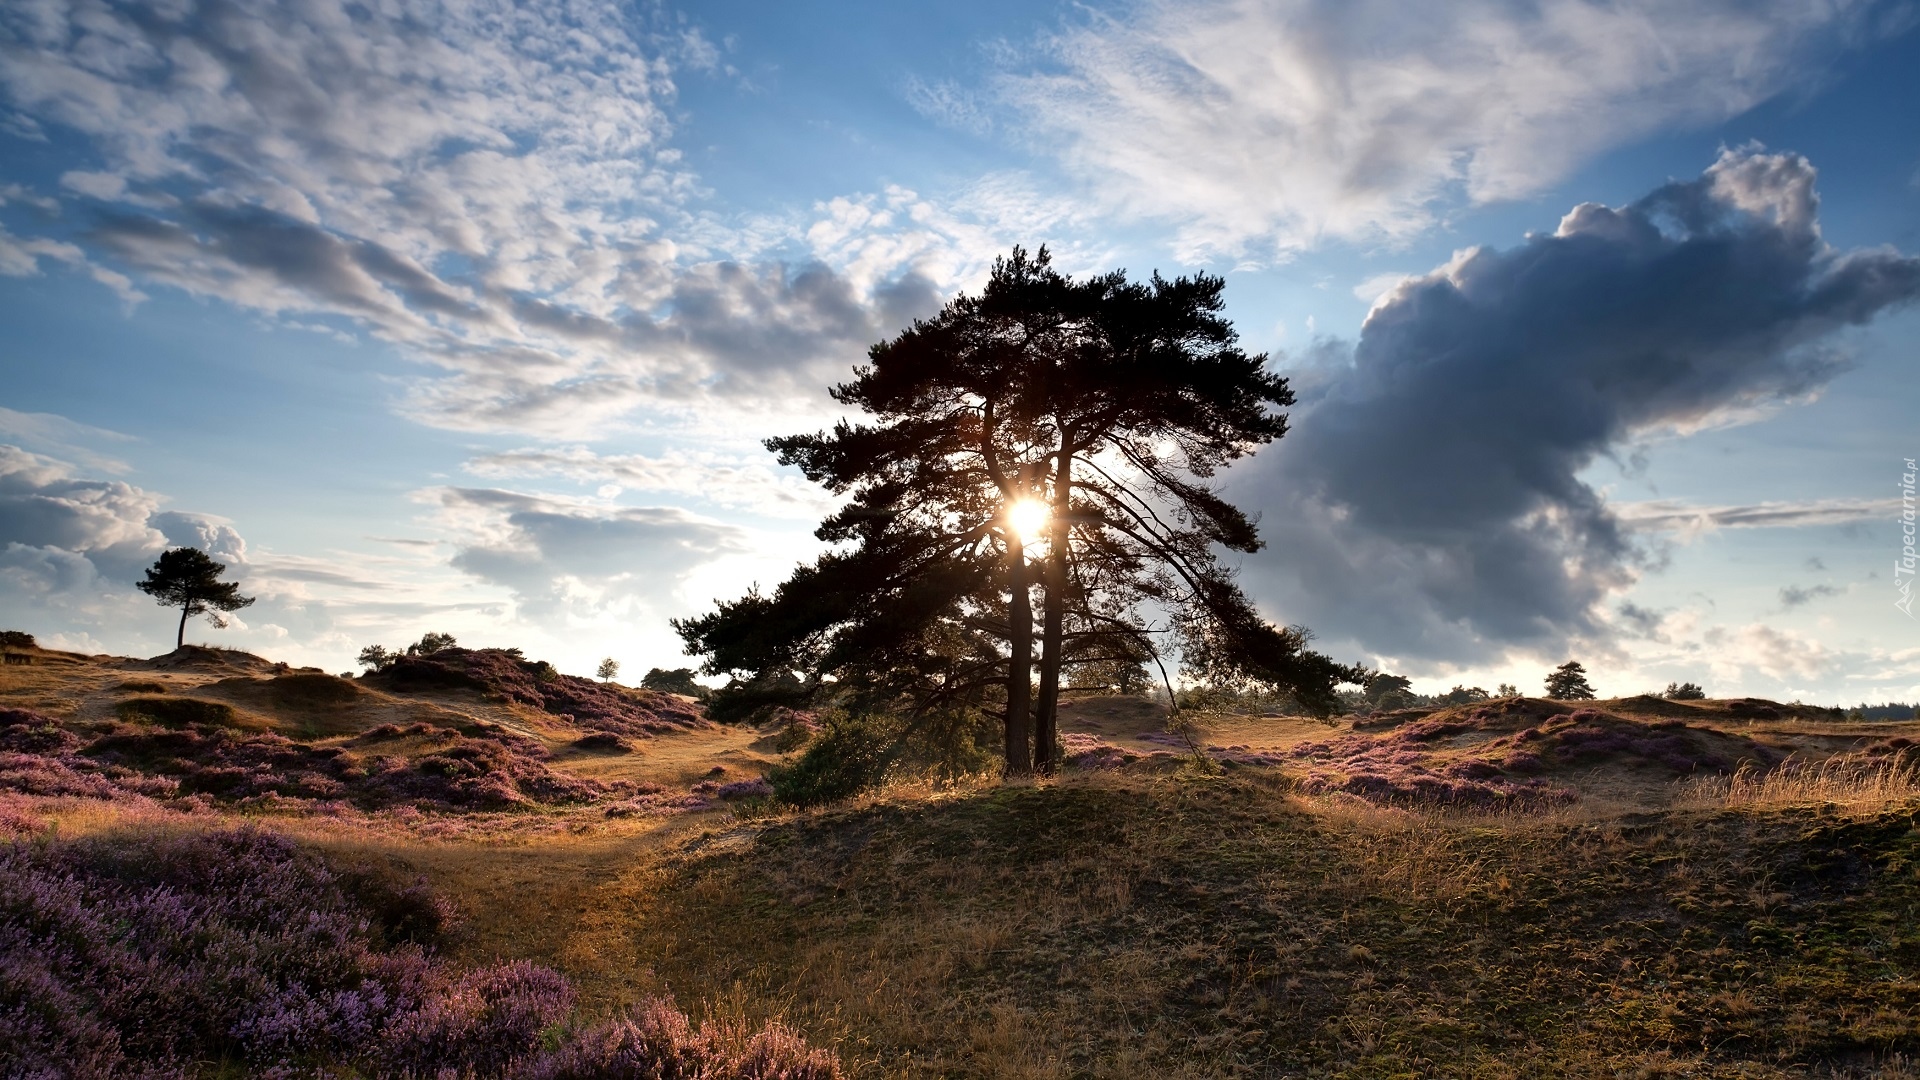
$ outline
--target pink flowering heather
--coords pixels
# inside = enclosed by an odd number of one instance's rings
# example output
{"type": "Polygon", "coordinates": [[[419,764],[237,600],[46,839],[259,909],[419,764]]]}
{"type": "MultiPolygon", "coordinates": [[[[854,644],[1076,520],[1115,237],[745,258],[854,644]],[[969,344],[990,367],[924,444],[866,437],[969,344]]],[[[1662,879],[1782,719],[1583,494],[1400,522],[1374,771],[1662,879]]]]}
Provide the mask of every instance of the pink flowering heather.
{"type": "Polygon", "coordinates": [[[364,733],[347,747],[315,747],[271,733],[243,732],[203,723],[175,729],[120,722],[88,740],[39,715],[9,709],[0,719],[13,721],[0,729],[0,789],[42,796],[76,796],[102,799],[203,797],[253,806],[293,803],[353,805],[369,810],[406,802],[441,809],[491,809],[587,803],[626,793],[630,785],[584,779],[551,770],[545,762],[551,755],[536,741],[493,725],[477,724],[464,731],[418,723],[406,728],[387,724],[364,733]],[[384,744],[409,739],[415,758],[378,752],[384,744]]]}
{"type": "Polygon", "coordinates": [[[663,1002],[648,1002],[630,1019],[578,1032],[574,989],[562,975],[523,961],[455,972],[428,951],[451,913],[420,886],[332,867],[271,832],[244,828],[174,837],[118,836],[59,842],[45,837],[0,845],[0,1076],[72,1078],[189,1076],[218,1061],[225,1071],[282,1075],[525,1077],[837,1078],[836,1061],[777,1025],[755,1032],[693,1027],[663,1002]]]}

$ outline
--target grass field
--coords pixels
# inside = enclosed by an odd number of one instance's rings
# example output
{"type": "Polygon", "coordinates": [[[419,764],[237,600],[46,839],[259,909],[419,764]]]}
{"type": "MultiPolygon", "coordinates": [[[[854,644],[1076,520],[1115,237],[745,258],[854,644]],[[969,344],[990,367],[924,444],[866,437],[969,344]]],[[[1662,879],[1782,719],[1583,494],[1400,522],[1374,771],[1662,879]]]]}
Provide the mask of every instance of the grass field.
{"type": "MultiPolygon", "coordinates": [[[[259,821],[342,863],[370,861],[425,878],[460,908],[465,923],[445,947],[456,964],[533,959],[571,978],[584,1016],[610,1015],[648,995],[669,994],[693,1016],[751,1024],[782,1018],[860,1077],[1914,1076],[1920,1066],[1920,797],[1910,724],[1846,724],[1788,706],[1631,699],[1576,708],[1548,701],[1324,725],[1300,718],[1205,716],[1188,753],[1151,702],[1090,698],[1063,711],[1063,730],[1109,753],[1044,783],[904,781],[850,803],[809,812],[691,798],[632,814],[629,788],[585,801],[488,809],[321,806],[317,803],[10,796],[10,807],[70,835],[259,821]],[[1414,796],[1465,791],[1481,802],[1437,805],[1414,796]]],[[[226,704],[237,726],[351,751],[379,724],[498,725],[544,746],[543,767],[572,777],[661,788],[654,800],[760,772],[779,759],[770,731],[700,723],[636,741],[632,753],[586,753],[564,719],[462,690],[403,695],[352,682],[308,686],[292,701],[247,657],[163,670],[148,662],[52,657],[0,674],[0,707],[29,708],[71,727],[156,724],[119,703],[162,695],[226,704]]]]}

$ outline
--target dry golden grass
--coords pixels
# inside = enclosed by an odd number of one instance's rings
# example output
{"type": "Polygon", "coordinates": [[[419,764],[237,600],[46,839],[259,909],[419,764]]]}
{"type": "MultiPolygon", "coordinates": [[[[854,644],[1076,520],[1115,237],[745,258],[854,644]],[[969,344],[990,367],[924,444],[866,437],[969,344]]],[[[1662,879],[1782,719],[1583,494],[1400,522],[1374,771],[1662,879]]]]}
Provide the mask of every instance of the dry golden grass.
{"type": "MultiPolygon", "coordinates": [[[[1881,1047],[1871,1068],[1901,1076],[1893,1050],[1920,1032],[1904,1004],[1920,1000],[1910,968],[1879,969],[1882,945],[1796,958],[1724,938],[1726,925],[1794,926],[1841,941],[1867,924],[1890,942],[1884,914],[1810,905],[1809,880],[1793,886],[1798,819],[1678,819],[1662,825],[1589,807],[1531,815],[1429,815],[1289,794],[1281,784],[1192,773],[1145,779],[1109,776],[866,802],[715,835],[627,873],[603,891],[586,952],[626,956],[687,1004],[730,1000],[756,1020],[776,1015],[842,1050],[859,1076],[1347,1076],[1788,1076],[1794,1054],[1825,1060],[1821,1075],[1849,1075],[1852,1048],[1881,1047]],[[1756,1053],[1705,1049],[1686,1032],[1715,1031],[1756,1053]]],[[[1842,829],[1826,847],[1863,843],[1842,829]]]]}
{"type": "Polygon", "coordinates": [[[1836,807],[1855,814],[1872,813],[1920,797],[1920,755],[1880,755],[1840,754],[1821,760],[1790,758],[1777,767],[1763,772],[1747,765],[1728,776],[1703,778],[1681,787],[1674,804],[1682,808],[1771,809],[1795,806],[1836,807]]]}
{"type": "MultiPolygon", "coordinates": [[[[1573,805],[1504,813],[1428,812],[1297,792],[1282,771],[1167,762],[1157,769],[1007,784],[990,777],[904,782],[825,811],[610,818],[594,807],[409,823],[384,817],[252,816],[338,857],[425,875],[467,914],[460,959],[527,958],[559,967],[576,980],[590,1013],[666,991],[695,1014],[753,1024],[779,1017],[841,1053],[857,1077],[1198,1077],[1909,1076],[1920,1035],[1920,846],[1909,819],[1920,805],[1916,772],[1856,753],[1868,741],[1917,726],[1831,724],[1797,714],[1736,724],[1721,705],[1618,704],[1740,731],[1803,755],[1787,770],[1678,785],[1631,770],[1596,777],[1573,805]]],[[[683,786],[715,769],[751,776],[776,759],[760,730],[714,727],[642,741],[633,755],[592,755],[568,749],[573,733],[550,718],[451,693],[402,699],[367,689],[347,704],[351,722],[476,717],[540,736],[568,772],[683,786]]],[[[292,725],[300,714],[276,706],[249,673],[166,670],[79,660],[0,672],[0,699],[64,716],[109,716],[127,681],[158,682],[171,694],[215,697],[292,725]]],[[[62,831],[198,827],[245,817],[63,799],[47,805],[62,831]]],[[[1062,727],[1145,750],[1167,718],[1148,703],[1095,698],[1064,711],[1062,727]]],[[[1280,750],[1329,732],[1304,718],[1208,717],[1201,742],[1280,750]]]]}

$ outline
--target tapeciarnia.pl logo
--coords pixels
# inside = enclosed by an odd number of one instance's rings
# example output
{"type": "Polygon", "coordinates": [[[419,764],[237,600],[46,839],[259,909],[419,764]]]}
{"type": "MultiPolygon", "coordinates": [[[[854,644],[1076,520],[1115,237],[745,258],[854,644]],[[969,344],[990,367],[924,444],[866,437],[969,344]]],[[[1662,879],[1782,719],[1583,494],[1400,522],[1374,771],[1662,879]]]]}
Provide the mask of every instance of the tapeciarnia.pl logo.
{"type": "Polygon", "coordinates": [[[1920,473],[1920,468],[1916,468],[1916,458],[1904,459],[1904,471],[1901,477],[1902,511],[1901,515],[1902,543],[1901,556],[1895,562],[1895,580],[1897,596],[1895,606],[1913,618],[1913,578],[1916,572],[1916,473],[1920,473]]]}

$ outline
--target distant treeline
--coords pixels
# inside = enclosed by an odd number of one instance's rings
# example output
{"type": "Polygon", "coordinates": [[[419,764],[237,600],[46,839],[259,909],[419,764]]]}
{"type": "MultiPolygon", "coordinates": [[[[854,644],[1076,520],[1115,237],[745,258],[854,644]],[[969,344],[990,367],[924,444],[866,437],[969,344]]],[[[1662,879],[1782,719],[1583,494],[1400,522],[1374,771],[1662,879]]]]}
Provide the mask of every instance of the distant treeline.
{"type": "Polygon", "coordinates": [[[1915,706],[1903,703],[1890,703],[1879,705],[1869,705],[1862,703],[1846,711],[1850,718],[1869,720],[1903,720],[1915,718],[1915,706]]]}

